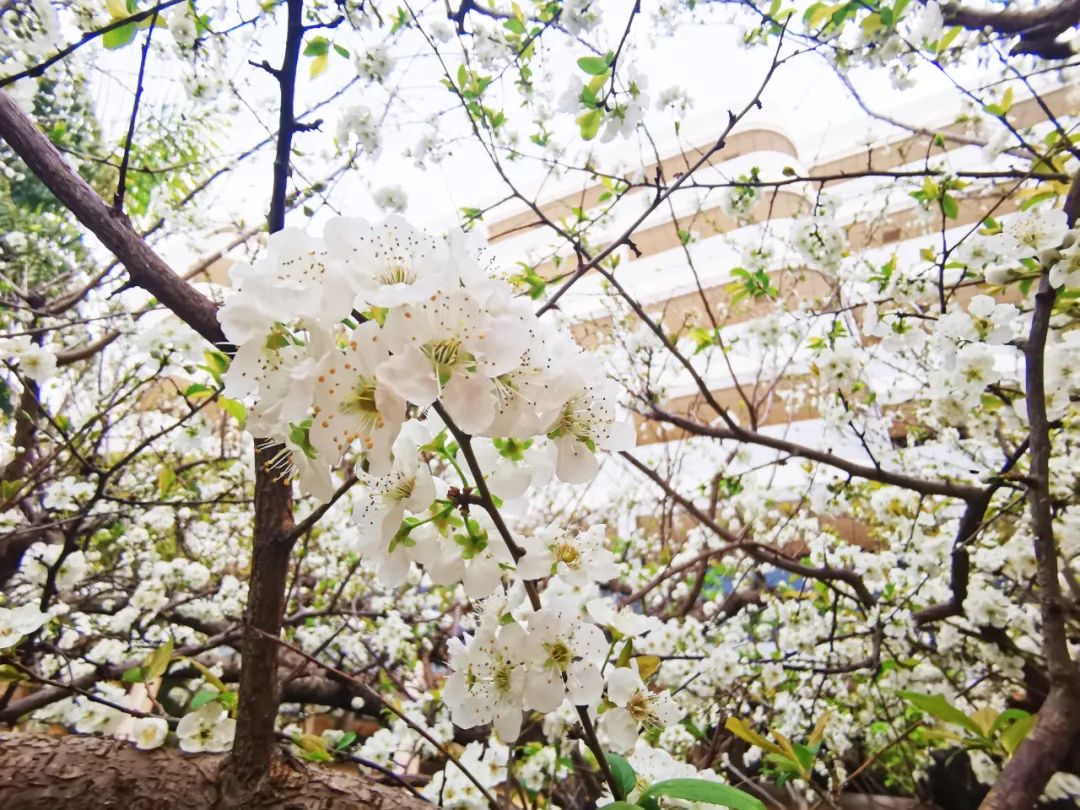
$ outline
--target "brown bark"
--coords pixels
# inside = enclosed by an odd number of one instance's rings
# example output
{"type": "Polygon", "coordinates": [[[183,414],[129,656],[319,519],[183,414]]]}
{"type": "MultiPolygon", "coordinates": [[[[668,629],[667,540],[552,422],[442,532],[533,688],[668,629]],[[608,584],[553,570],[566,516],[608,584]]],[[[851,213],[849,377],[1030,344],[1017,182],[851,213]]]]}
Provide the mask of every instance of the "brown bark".
{"type": "Polygon", "coordinates": [[[237,727],[230,777],[230,791],[238,803],[243,804],[247,793],[257,790],[266,773],[275,745],[275,722],[280,700],[277,672],[278,666],[278,637],[282,627],[289,562],[293,543],[290,536],[293,525],[290,482],[278,480],[264,465],[275,448],[257,451],[254,540],[251,575],[246,606],[238,700],[237,727]]]}
{"type": "Polygon", "coordinates": [[[1036,723],[1003,771],[997,782],[980,806],[980,810],[1029,810],[1035,806],[1050,779],[1058,770],[1080,735],[1080,692],[1074,687],[1053,687],[1039,712],[1036,723]]]}
{"type": "MultiPolygon", "coordinates": [[[[190,810],[194,808],[214,810],[223,807],[218,777],[227,755],[188,755],[173,747],[141,752],[130,744],[116,740],[72,735],[57,737],[40,734],[0,734],[0,807],[24,810],[97,810],[114,807],[129,810],[190,810]]],[[[430,807],[401,788],[378,783],[356,773],[305,763],[277,759],[254,804],[262,810],[321,810],[333,808],[401,809],[430,807]]]]}
{"type": "MultiPolygon", "coordinates": [[[[1028,475],[1028,499],[1037,569],[1038,597],[1042,621],[1042,642],[1051,688],[1038,714],[1036,724],[1006,765],[997,783],[980,806],[980,810],[1027,810],[1036,804],[1048,781],[1062,766],[1080,734],[1080,669],[1069,655],[1064,600],[1059,581],[1058,552],[1053,529],[1054,510],[1050,493],[1050,462],[1053,451],[1050,423],[1046,412],[1044,356],[1056,295],[1044,271],[1036,294],[1029,337],[1025,345],[1026,371],[1026,398],[1029,427],[1030,461],[1028,475]]],[[[1080,177],[1079,173],[1073,181],[1063,207],[1070,228],[1080,220],[1080,177]]]]}
{"type": "Polygon", "coordinates": [[[109,207],[89,184],[73,171],[56,148],[6,92],[0,91],[0,135],[66,208],[74,214],[126,268],[133,283],[146,290],[210,342],[222,348],[229,347],[218,323],[216,306],[178,276],[135,230],[126,216],[109,207]]]}
{"type": "Polygon", "coordinates": [[[1076,26],[1080,20],[1080,0],[1064,0],[1057,3],[1019,11],[1010,9],[998,10],[971,8],[962,5],[946,4],[941,8],[946,25],[955,25],[978,31],[989,29],[1000,35],[1019,35],[1020,40],[1012,49],[1011,53],[1028,53],[1048,59],[1067,59],[1075,54],[1070,43],[1056,41],[1059,35],[1076,26]]]}
{"type": "MultiPolygon", "coordinates": [[[[352,684],[332,678],[315,675],[308,675],[289,680],[281,687],[280,700],[291,703],[313,704],[358,712],[376,717],[380,710],[379,704],[368,698],[352,684]],[[360,708],[355,701],[359,698],[364,701],[360,708]]],[[[71,689],[51,686],[36,689],[20,698],[13,700],[0,711],[0,725],[13,725],[32,712],[68,697],[81,689],[88,689],[98,682],[109,680],[119,680],[125,670],[141,663],[141,658],[121,665],[103,668],[70,681],[71,689]]],[[[226,672],[225,683],[232,681],[226,672]]]]}
{"type": "MultiPolygon", "coordinates": [[[[280,701],[278,674],[278,639],[282,628],[291,551],[295,541],[290,478],[275,474],[273,459],[283,448],[256,440],[253,555],[245,617],[236,732],[225,784],[230,806],[257,807],[253,797],[259,796],[273,773],[275,743],[275,723],[280,701]]],[[[292,137],[298,128],[294,113],[295,82],[303,35],[303,0],[287,0],[287,28],[284,54],[281,69],[269,69],[280,85],[279,127],[268,228],[272,234],[284,229],[292,137]]]]}
{"type": "Polygon", "coordinates": [[[943,15],[947,23],[971,29],[980,30],[989,27],[1001,34],[1022,34],[1034,31],[1049,31],[1059,33],[1077,24],[1080,14],[1080,0],[1065,0],[1059,3],[1020,11],[973,8],[949,4],[942,7],[943,15]]]}
{"type": "MultiPolygon", "coordinates": [[[[15,430],[12,441],[13,446],[20,449],[0,475],[0,481],[7,482],[16,481],[27,473],[34,457],[37,423],[42,411],[38,400],[39,388],[35,381],[27,380],[21,395],[15,422],[15,430]]],[[[0,587],[4,586],[20,567],[23,554],[30,545],[49,534],[48,530],[30,527],[26,530],[0,535],[0,587]]],[[[10,505],[0,504],[0,511],[10,505]]]]}

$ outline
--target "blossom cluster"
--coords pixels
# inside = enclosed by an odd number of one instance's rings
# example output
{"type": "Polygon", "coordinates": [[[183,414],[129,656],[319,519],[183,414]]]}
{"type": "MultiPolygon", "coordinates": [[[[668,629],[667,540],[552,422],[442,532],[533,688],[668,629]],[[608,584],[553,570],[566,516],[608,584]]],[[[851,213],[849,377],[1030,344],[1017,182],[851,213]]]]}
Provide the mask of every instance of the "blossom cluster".
{"type": "Polygon", "coordinates": [[[600,728],[612,749],[631,751],[641,728],[663,728],[683,715],[668,693],[648,689],[626,642],[623,662],[609,662],[617,641],[647,633],[654,623],[618,610],[597,589],[620,574],[602,524],[577,532],[547,526],[521,537],[502,526],[495,499],[505,507],[553,473],[565,483],[584,483],[596,476],[599,450],[619,451],[634,445],[633,426],[617,420],[614,386],[605,382],[602,367],[484,268],[480,252],[460,232],[436,239],[393,215],[381,224],[340,217],[327,223],[321,240],[292,229],[273,234],[264,260],[232,269],[235,291],[222,308],[219,320],[238,350],[225,376],[225,393],[248,404],[248,429],[281,449],[273,463],[319,500],[332,497],[332,468],[351,464],[365,492],[352,511],[356,534],[353,545],[387,586],[402,583],[417,562],[435,585],[462,583],[468,597],[483,600],[471,634],[450,640],[448,660],[452,671],[443,693],[455,723],[465,728],[491,722],[504,742],[517,739],[524,711],[555,712],[566,702],[601,716],[600,728]],[[491,491],[478,505],[460,493],[491,491]],[[456,472],[453,486],[441,477],[456,472]]]}
{"type": "Polygon", "coordinates": [[[226,395],[251,403],[249,425],[253,433],[287,446],[286,471],[296,471],[306,491],[325,500],[331,492],[330,469],[345,460],[359,464],[359,472],[385,482],[396,460],[398,481],[391,497],[403,502],[412,492],[406,471],[415,459],[391,451],[404,425],[438,403],[460,429],[472,435],[523,440],[546,436],[556,445],[558,477],[579,484],[595,476],[597,449],[620,450],[633,445],[632,426],[617,421],[615,395],[598,368],[567,337],[536,317],[506,283],[488,276],[463,233],[440,239],[417,230],[397,216],[374,225],[358,219],[338,218],[329,222],[321,239],[290,228],[273,235],[264,258],[253,266],[238,263],[231,272],[236,291],[221,310],[222,329],[238,350],[226,376],[226,395]]]}

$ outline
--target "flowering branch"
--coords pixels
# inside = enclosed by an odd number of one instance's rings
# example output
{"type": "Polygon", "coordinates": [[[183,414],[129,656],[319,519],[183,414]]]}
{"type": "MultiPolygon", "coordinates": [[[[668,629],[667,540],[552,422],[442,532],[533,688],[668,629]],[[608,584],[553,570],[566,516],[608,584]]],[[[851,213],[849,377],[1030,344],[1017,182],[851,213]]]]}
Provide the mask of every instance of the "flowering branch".
{"type": "MultiPolygon", "coordinates": [[[[279,706],[278,651],[275,642],[281,630],[291,554],[295,539],[290,479],[275,472],[274,461],[281,449],[274,443],[255,440],[255,509],[250,586],[244,616],[243,662],[237,708],[237,722],[226,792],[238,798],[257,795],[270,771],[275,752],[275,723],[279,706]]],[[[284,229],[292,137],[296,126],[293,107],[297,70],[303,34],[303,0],[288,0],[285,51],[281,68],[276,73],[280,91],[279,125],[268,226],[272,234],[284,229]]]]}
{"type": "MultiPolygon", "coordinates": [[[[435,402],[434,408],[460,445],[477,487],[481,505],[491,517],[516,562],[520,561],[525,552],[514,540],[493,499],[482,470],[473,451],[470,436],[459,429],[441,403],[435,402]]],[[[613,774],[602,746],[599,741],[587,707],[576,706],[586,743],[592,752],[608,786],[617,800],[623,799],[623,792],[613,774]]],[[[540,611],[543,606],[534,581],[524,580],[524,587],[534,611],[540,611]]]]}
{"type": "Polygon", "coordinates": [[[152,7],[139,11],[126,17],[119,18],[100,28],[83,34],[80,40],[59,50],[43,61],[11,75],[0,78],[0,89],[26,78],[41,77],[48,68],[70,55],[83,46],[112,31],[156,17],[163,11],[188,0],[165,0],[152,7]]]}

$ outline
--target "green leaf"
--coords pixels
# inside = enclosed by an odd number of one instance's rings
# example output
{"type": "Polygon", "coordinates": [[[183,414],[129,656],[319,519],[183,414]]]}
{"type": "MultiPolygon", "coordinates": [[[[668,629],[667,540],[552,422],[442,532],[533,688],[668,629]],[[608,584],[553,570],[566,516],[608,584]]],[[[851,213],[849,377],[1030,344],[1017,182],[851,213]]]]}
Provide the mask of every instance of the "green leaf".
{"type": "Polygon", "coordinates": [[[145,665],[146,672],[144,680],[148,681],[152,681],[162,676],[167,669],[171,660],[174,646],[173,639],[170,637],[163,645],[150,653],[146,660],[145,665]]]}
{"type": "Polygon", "coordinates": [[[982,733],[978,726],[964,713],[952,705],[942,695],[928,695],[907,691],[901,691],[897,694],[920,710],[944,722],[964,728],[981,737],[982,733]]]}
{"type": "Polygon", "coordinates": [[[321,36],[314,38],[307,43],[303,53],[304,55],[313,57],[324,56],[328,54],[330,43],[326,38],[321,36]]]}
{"type": "Polygon", "coordinates": [[[958,204],[955,198],[949,195],[945,195],[942,197],[941,204],[942,210],[945,216],[950,219],[956,219],[958,215],[958,204]]]}
{"type": "Polygon", "coordinates": [[[221,383],[222,377],[229,367],[230,362],[228,357],[220,351],[214,350],[207,350],[203,355],[207,363],[203,368],[210,372],[216,381],[221,383]]]}
{"type": "Polygon", "coordinates": [[[998,714],[994,720],[989,732],[990,736],[995,736],[1009,724],[1014,721],[1025,718],[1030,717],[1030,713],[1021,709],[1013,708],[1005,710],[998,714]]]}
{"type": "Polygon", "coordinates": [[[0,684],[19,683],[25,680],[23,673],[15,667],[7,664],[0,664],[0,684]]]}
{"type": "Polygon", "coordinates": [[[111,50],[119,49],[127,45],[134,39],[137,29],[135,23],[129,23],[108,31],[102,35],[102,41],[105,48],[111,50]]]}
{"type": "Polygon", "coordinates": [[[729,717],[725,723],[725,729],[741,739],[766,751],[782,756],[786,755],[785,751],[779,746],[765,738],[749,727],[740,718],[729,717]]]}
{"type": "Polygon", "coordinates": [[[800,764],[805,775],[809,774],[816,756],[815,750],[799,743],[793,743],[792,746],[797,758],[799,766],[800,764]]]}
{"type": "Polygon", "coordinates": [[[1053,191],[1046,191],[1040,192],[1029,197],[1020,204],[1019,209],[1025,211],[1043,202],[1054,199],[1059,195],[1053,191]]]}
{"type": "Polygon", "coordinates": [[[597,96],[603,88],[610,76],[610,71],[605,71],[594,76],[588,83],[586,87],[587,93],[583,93],[584,97],[592,99],[595,103],[597,96]]]}
{"type": "Polygon", "coordinates": [[[315,57],[311,62],[309,68],[309,78],[313,79],[324,73],[328,66],[328,55],[324,54],[315,57]]]}
{"type": "Polygon", "coordinates": [[[9,387],[4,381],[0,380],[0,412],[10,418],[14,412],[14,408],[11,401],[11,391],[9,387]]]}
{"type": "Polygon", "coordinates": [[[999,738],[1002,746],[1010,757],[1014,754],[1016,750],[1031,730],[1035,723],[1037,715],[1027,715],[1029,716],[1019,718],[1006,729],[1001,734],[999,738]]]}
{"type": "Polygon", "coordinates": [[[174,469],[167,467],[163,467],[159,472],[157,479],[157,488],[159,497],[164,496],[169,491],[176,480],[176,475],[174,469]]]}
{"type": "Polygon", "coordinates": [[[213,389],[201,383],[193,383],[185,389],[184,396],[188,398],[193,398],[199,396],[205,396],[211,393],[213,389]]]}
{"type": "Polygon", "coordinates": [[[661,662],[660,657],[655,655],[638,655],[635,660],[638,662],[639,675],[642,680],[647,682],[659,669],[661,662]]]}
{"type": "Polygon", "coordinates": [[[351,55],[348,49],[338,44],[334,44],[333,47],[336,53],[343,58],[347,58],[351,55]]]}
{"type": "Polygon", "coordinates": [[[741,810],[765,810],[764,804],[756,798],[742,791],[725,784],[701,779],[672,779],[655,783],[642,793],[638,800],[660,796],[706,803],[741,810]]]}
{"type": "Polygon", "coordinates": [[[943,53],[961,32],[961,28],[958,26],[950,29],[944,34],[937,44],[936,50],[938,54],[943,53]]]}
{"type": "Polygon", "coordinates": [[[597,134],[604,115],[600,109],[595,109],[579,115],[576,121],[579,126],[582,139],[586,141],[592,140],[597,134]]]}
{"type": "Polygon", "coordinates": [[[144,682],[144,667],[133,667],[124,671],[121,678],[122,682],[132,684],[144,682]]]}
{"type": "Polygon", "coordinates": [[[217,699],[220,693],[212,690],[204,689],[200,689],[192,699],[190,705],[190,710],[196,710],[205,705],[217,699]]]}
{"type": "Polygon", "coordinates": [[[604,74],[608,69],[608,62],[605,58],[592,56],[588,56],[577,59],[577,64],[581,70],[591,75],[595,76],[604,74]]]}
{"type": "Polygon", "coordinates": [[[641,810],[640,805],[634,804],[624,801],[615,801],[617,802],[610,803],[597,809],[599,810],[641,810]]]}
{"type": "Polygon", "coordinates": [[[623,757],[613,753],[607,753],[605,756],[620,793],[625,796],[631,792],[636,785],[636,773],[628,761],[623,757]]]}
{"type": "Polygon", "coordinates": [[[831,712],[827,710],[816,723],[808,741],[809,746],[816,749],[822,742],[826,728],[830,719],[831,712]]]}
{"type": "Polygon", "coordinates": [[[884,21],[882,15],[877,13],[871,13],[862,19],[860,26],[865,36],[870,37],[877,31],[882,29],[888,23],[884,21]]]}
{"type": "Polygon", "coordinates": [[[12,499],[14,495],[20,491],[25,483],[25,479],[16,479],[9,481],[0,481],[0,499],[7,501],[12,499]]]}
{"type": "MultiPolygon", "coordinates": [[[[198,670],[205,680],[215,688],[220,693],[226,693],[228,690],[224,683],[207,667],[199,661],[193,658],[187,657],[180,657],[176,660],[189,663],[198,670]]],[[[212,696],[217,696],[214,692],[212,696]]]]}
{"type": "Polygon", "coordinates": [[[803,17],[803,21],[808,28],[814,28],[831,13],[831,7],[823,3],[814,3],[805,10],[803,17]]]}
{"type": "Polygon", "coordinates": [[[244,423],[246,416],[246,410],[243,404],[237,400],[221,397],[218,403],[225,412],[242,424],[244,423]]]}
{"type": "Polygon", "coordinates": [[[357,738],[356,732],[350,731],[345,733],[337,744],[334,749],[336,751],[342,751],[348,748],[357,738]]]}

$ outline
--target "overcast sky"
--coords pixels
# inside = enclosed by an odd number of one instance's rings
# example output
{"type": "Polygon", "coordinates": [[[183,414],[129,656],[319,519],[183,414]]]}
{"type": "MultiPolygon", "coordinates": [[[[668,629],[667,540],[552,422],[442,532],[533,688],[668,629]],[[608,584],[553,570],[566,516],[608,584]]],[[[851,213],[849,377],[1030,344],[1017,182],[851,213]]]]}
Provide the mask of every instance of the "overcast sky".
{"type": "MultiPolygon", "coordinates": [[[[441,81],[442,69],[425,42],[413,31],[392,48],[399,64],[385,87],[357,81],[339,100],[316,115],[325,120],[321,131],[297,137],[297,170],[311,180],[328,171],[339,114],[355,103],[381,113],[391,88],[398,98],[383,131],[383,149],[378,158],[342,178],[329,195],[332,206],[349,215],[379,216],[370,191],[389,185],[402,187],[408,196],[407,216],[417,224],[444,227],[455,220],[463,206],[482,207],[506,195],[487,158],[467,135],[465,117],[441,81]],[[402,154],[428,131],[434,118],[447,145],[445,159],[418,167],[402,154]]],[[[659,35],[646,3],[632,30],[631,64],[646,78],[651,100],[648,127],[665,151],[677,148],[673,115],[655,111],[656,97],[673,85],[686,90],[694,103],[680,130],[685,143],[700,144],[713,137],[726,122],[728,110],[741,108],[754,95],[772,60],[772,48],[741,48],[739,27],[723,21],[728,11],[702,11],[705,23],[680,26],[673,35],[659,35]]],[[[747,118],[740,129],[764,124],[784,131],[796,142],[803,164],[859,147],[874,127],[879,133],[890,128],[869,121],[820,55],[805,52],[779,68],[762,98],[763,108],[747,118]]],[[[265,136],[276,121],[276,83],[246,60],[280,62],[284,13],[277,22],[262,29],[253,43],[241,32],[229,38],[229,77],[238,87],[245,104],[229,117],[217,141],[227,155],[238,153],[265,136]]],[[[925,65],[913,73],[914,87],[898,92],[884,71],[856,70],[851,76],[868,104],[917,123],[949,120],[959,110],[948,77],[925,65]]],[[[199,208],[215,226],[264,217],[269,194],[273,152],[266,147],[198,199],[199,208]]],[[[126,125],[139,49],[139,41],[104,61],[95,81],[98,107],[111,135],[119,139],[126,125]]],[[[313,80],[307,78],[308,59],[302,59],[297,107],[300,111],[333,93],[356,75],[350,60],[332,56],[327,72],[313,80]]],[[[574,61],[589,51],[557,33],[545,41],[558,45],[538,67],[538,81],[549,82],[559,95],[578,71],[574,61]]],[[[644,140],[633,137],[606,144],[577,142],[563,160],[580,163],[587,150],[594,149],[601,167],[640,165],[644,140]]],[[[584,182],[581,175],[541,185],[546,174],[540,163],[526,159],[506,164],[521,189],[546,197],[584,182]]],[[[188,105],[176,80],[176,66],[157,56],[151,61],[148,97],[167,104],[188,105]]],[[[602,25],[588,37],[602,48],[615,48],[633,4],[628,0],[602,0],[602,25]]],[[[343,26],[327,35],[356,54],[385,36],[378,30],[356,33],[343,26]]],[[[520,131],[525,147],[533,123],[514,106],[507,107],[511,127],[520,131]]],[[[545,123],[561,137],[574,140],[573,115],[561,114],[545,123]]],[[[975,87],[992,73],[974,66],[952,74],[975,87]]],[[[442,47],[451,70],[456,70],[460,51],[453,40],[442,47]]],[[[170,244],[176,262],[185,262],[197,251],[170,244]]],[[[297,212],[289,223],[307,227],[307,220],[297,212]]],[[[317,213],[315,225],[333,212],[326,207],[317,213]]],[[[159,32],[158,39],[171,46],[168,35],[159,32]]],[[[489,218],[515,210],[509,205],[489,218]]]]}

